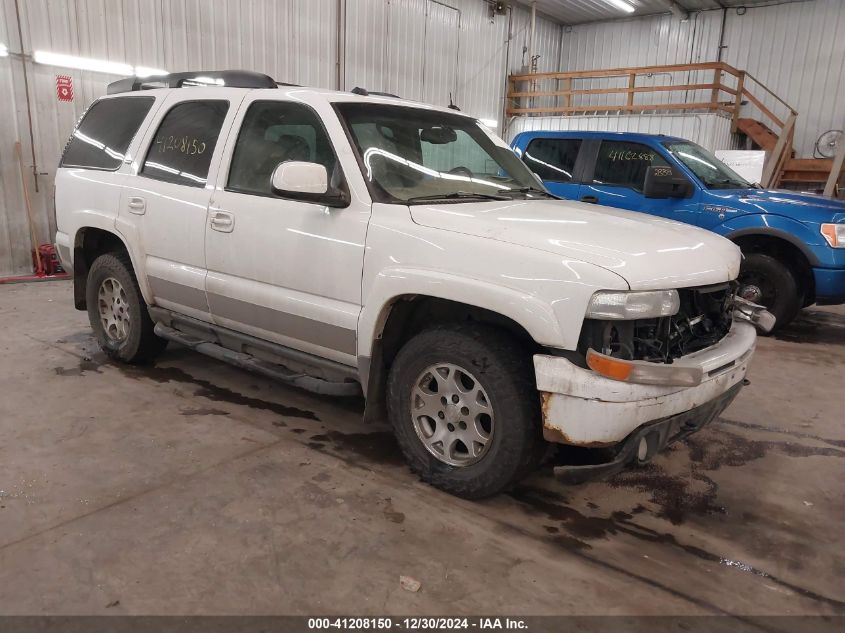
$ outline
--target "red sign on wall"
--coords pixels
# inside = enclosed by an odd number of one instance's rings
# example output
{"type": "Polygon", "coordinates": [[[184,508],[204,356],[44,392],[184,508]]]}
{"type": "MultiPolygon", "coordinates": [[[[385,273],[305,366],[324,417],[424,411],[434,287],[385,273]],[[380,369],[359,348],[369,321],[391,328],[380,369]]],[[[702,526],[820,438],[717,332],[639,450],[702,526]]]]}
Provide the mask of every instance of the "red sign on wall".
{"type": "Polygon", "coordinates": [[[56,83],[57,99],[60,101],[71,102],[73,99],[73,84],[72,77],[64,75],[56,75],[56,83]]]}

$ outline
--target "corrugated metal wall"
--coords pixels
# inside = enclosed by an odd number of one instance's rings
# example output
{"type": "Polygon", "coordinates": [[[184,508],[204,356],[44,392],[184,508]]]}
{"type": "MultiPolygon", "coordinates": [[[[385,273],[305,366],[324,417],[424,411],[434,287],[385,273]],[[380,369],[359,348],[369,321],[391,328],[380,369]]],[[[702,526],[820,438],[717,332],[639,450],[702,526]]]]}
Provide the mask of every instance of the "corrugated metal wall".
{"type": "MultiPolygon", "coordinates": [[[[812,0],[769,6],[749,6],[742,16],[734,9],[726,10],[723,61],[751,73],[799,111],[795,142],[797,154],[802,157],[812,157],[814,143],[820,133],[831,128],[843,129],[845,124],[845,4],[842,0],[812,0]]],[[[560,66],[562,71],[648,65],[714,61],[718,59],[722,11],[692,13],[690,21],[682,22],[670,15],[580,25],[563,28],[560,66]]],[[[578,88],[621,85],[620,80],[580,81],[578,88]]],[[[689,75],[690,83],[712,81],[712,72],[689,75]]],[[[607,97],[592,95],[589,101],[573,101],[579,104],[607,103],[607,97]]],[[[638,95],[638,101],[667,99],[669,95],[656,93],[652,96],[638,95]]],[[[752,86],[755,96],[772,106],[773,100],[752,86]]],[[[669,77],[651,77],[653,83],[668,82],[669,77]]],[[[690,93],[689,100],[703,96],[690,93]]],[[[780,116],[784,109],[774,110],[780,116]]]]}
{"type": "MultiPolygon", "coordinates": [[[[14,0],[0,0],[0,40],[14,52],[44,50],[170,70],[244,68],[264,72],[282,81],[331,88],[360,86],[447,106],[451,97],[465,112],[501,122],[506,70],[520,71],[530,21],[527,9],[514,7],[511,15],[513,40],[508,47],[509,16],[490,17],[489,4],[483,0],[343,0],[340,17],[336,0],[21,0],[23,46],[17,35],[14,0]],[[342,25],[343,62],[338,69],[338,23],[342,25]]],[[[51,215],[52,178],[62,147],[81,112],[118,77],[28,63],[36,158],[40,172],[38,193],[34,188],[21,60],[11,57],[0,58],[0,184],[0,276],[30,272],[30,243],[19,172],[11,150],[15,139],[22,141],[39,242],[51,241],[54,230],[51,215]],[[57,102],[54,84],[58,73],[73,76],[75,95],[73,103],[57,102]]],[[[560,26],[538,17],[536,50],[541,70],[555,70],[560,56],[560,26]]]]}
{"type": "MultiPolygon", "coordinates": [[[[562,71],[571,71],[621,67],[692,63],[706,61],[710,53],[717,50],[721,15],[717,12],[693,13],[688,21],[682,22],[670,15],[574,26],[563,29],[560,67],[562,71]]],[[[712,71],[681,74],[659,74],[638,78],[637,86],[677,84],[682,83],[702,83],[712,81],[712,71]]],[[[627,87],[627,77],[602,79],[577,79],[572,82],[572,89],[627,87]]],[[[624,95],[586,95],[573,97],[572,105],[597,105],[622,102],[624,95]]],[[[663,103],[678,98],[666,92],[638,93],[636,103],[663,103]]],[[[692,91],[686,96],[689,102],[701,101],[704,95],[692,91]]]]}
{"type": "MultiPolygon", "coordinates": [[[[815,142],[821,133],[830,129],[845,129],[845,3],[841,0],[814,0],[813,2],[784,4],[768,7],[749,7],[743,17],[729,10],[726,24],[724,61],[736,67],[747,70],[798,111],[795,139],[796,152],[801,157],[812,157],[815,142]]],[[[771,99],[764,99],[764,103],[771,104],[771,99]]]]}

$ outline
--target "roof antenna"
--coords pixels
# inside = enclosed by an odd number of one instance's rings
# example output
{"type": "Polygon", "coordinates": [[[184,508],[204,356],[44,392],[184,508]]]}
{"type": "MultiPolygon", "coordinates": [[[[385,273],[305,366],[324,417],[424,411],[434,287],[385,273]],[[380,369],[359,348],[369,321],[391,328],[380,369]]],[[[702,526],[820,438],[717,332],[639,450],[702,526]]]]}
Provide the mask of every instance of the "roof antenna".
{"type": "Polygon", "coordinates": [[[456,105],[454,103],[452,99],[452,94],[450,91],[449,96],[449,103],[448,108],[453,110],[460,111],[460,108],[456,105]]]}

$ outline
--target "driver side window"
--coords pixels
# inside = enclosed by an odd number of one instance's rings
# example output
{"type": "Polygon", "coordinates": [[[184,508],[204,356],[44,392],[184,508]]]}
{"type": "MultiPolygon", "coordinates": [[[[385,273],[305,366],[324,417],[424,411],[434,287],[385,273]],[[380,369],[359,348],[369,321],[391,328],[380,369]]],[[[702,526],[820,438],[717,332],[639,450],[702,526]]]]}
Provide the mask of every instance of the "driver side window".
{"type": "Polygon", "coordinates": [[[325,166],[330,179],[336,167],[336,159],[329,139],[318,116],[309,108],[300,104],[277,101],[255,101],[249,108],[243,120],[232,158],[227,188],[236,192],[273,196],[271,183],[273,171],[281,162],[292,161],[314,162],[325,166]]]}
{"type": "Polygon", "coordinates": [[[626,187],[638,192],[642,192],[647,169],[651,166],[668,166],[667,161],[654,149],[644,144],[620,141],[602,141],[598,152],[593,179],[593,183],[626,187]]]}

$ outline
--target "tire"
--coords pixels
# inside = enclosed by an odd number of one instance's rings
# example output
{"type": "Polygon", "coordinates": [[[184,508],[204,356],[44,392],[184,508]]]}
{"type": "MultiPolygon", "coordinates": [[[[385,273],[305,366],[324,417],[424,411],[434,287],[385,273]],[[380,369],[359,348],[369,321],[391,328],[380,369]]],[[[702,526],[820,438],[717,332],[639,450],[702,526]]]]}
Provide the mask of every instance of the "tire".
{"type": "Polygon", "coordinates": [[[424,481],[454,495],[469,499],[480,499],[504,491],[536,467],[546,445],[541,434],[541,416],[530,354],[512,338],[497,328],[477,324],[434,327],[415,336],[402,347],[389,370],[387,389],[388,414],[401,450],[411,469],[424,481]],[[484,436],[488,438],[484,444],[472,442],[474,455],[460,438],[484,436]],[[459,403],[443,406],[443,393],[459,396],[459,403]],[[458,392],[447,388],[453,376],[461,380],[458,392]],[[487,400],[488,407],[473,404],[487,400]],[[431,442],[437,437],[446,437],[442,442],[431,442]],[[439,374],[437,379],[430,370],[434,367],[439,374]],[[412,416],[412,393],[416,415],[412,416]],[[444,449],[448,442],[450,447],[447,455],[444,449]],[[474,426],[460,428],[468,423],[474,426]]]}
{"type": "Polygon", "coordinates": [[[90,267],[87,280],[86,298],[89,320],[100,347],[107,356],[121,362],[133,364],[150,362],[164,350],[168,342],[156,336],[153,331],[154,327],[139,287],[128,255],[124,251],[100,255],[90,267]],[[106,320],[110,319],[108,330],[101,314],[101,308],[106,311],[106,320]]]}
{"type": "Polygon", "coordinates": [[[803,294],[791,269],[780,260],[764,253],[750,253],[745,255],[741,268],[739,278],[740,285],[739,294],[745,298],[765,306],[776,318],[776,322],[773,333],[789,323],[796,317],[804,302],[803,294]]]}

